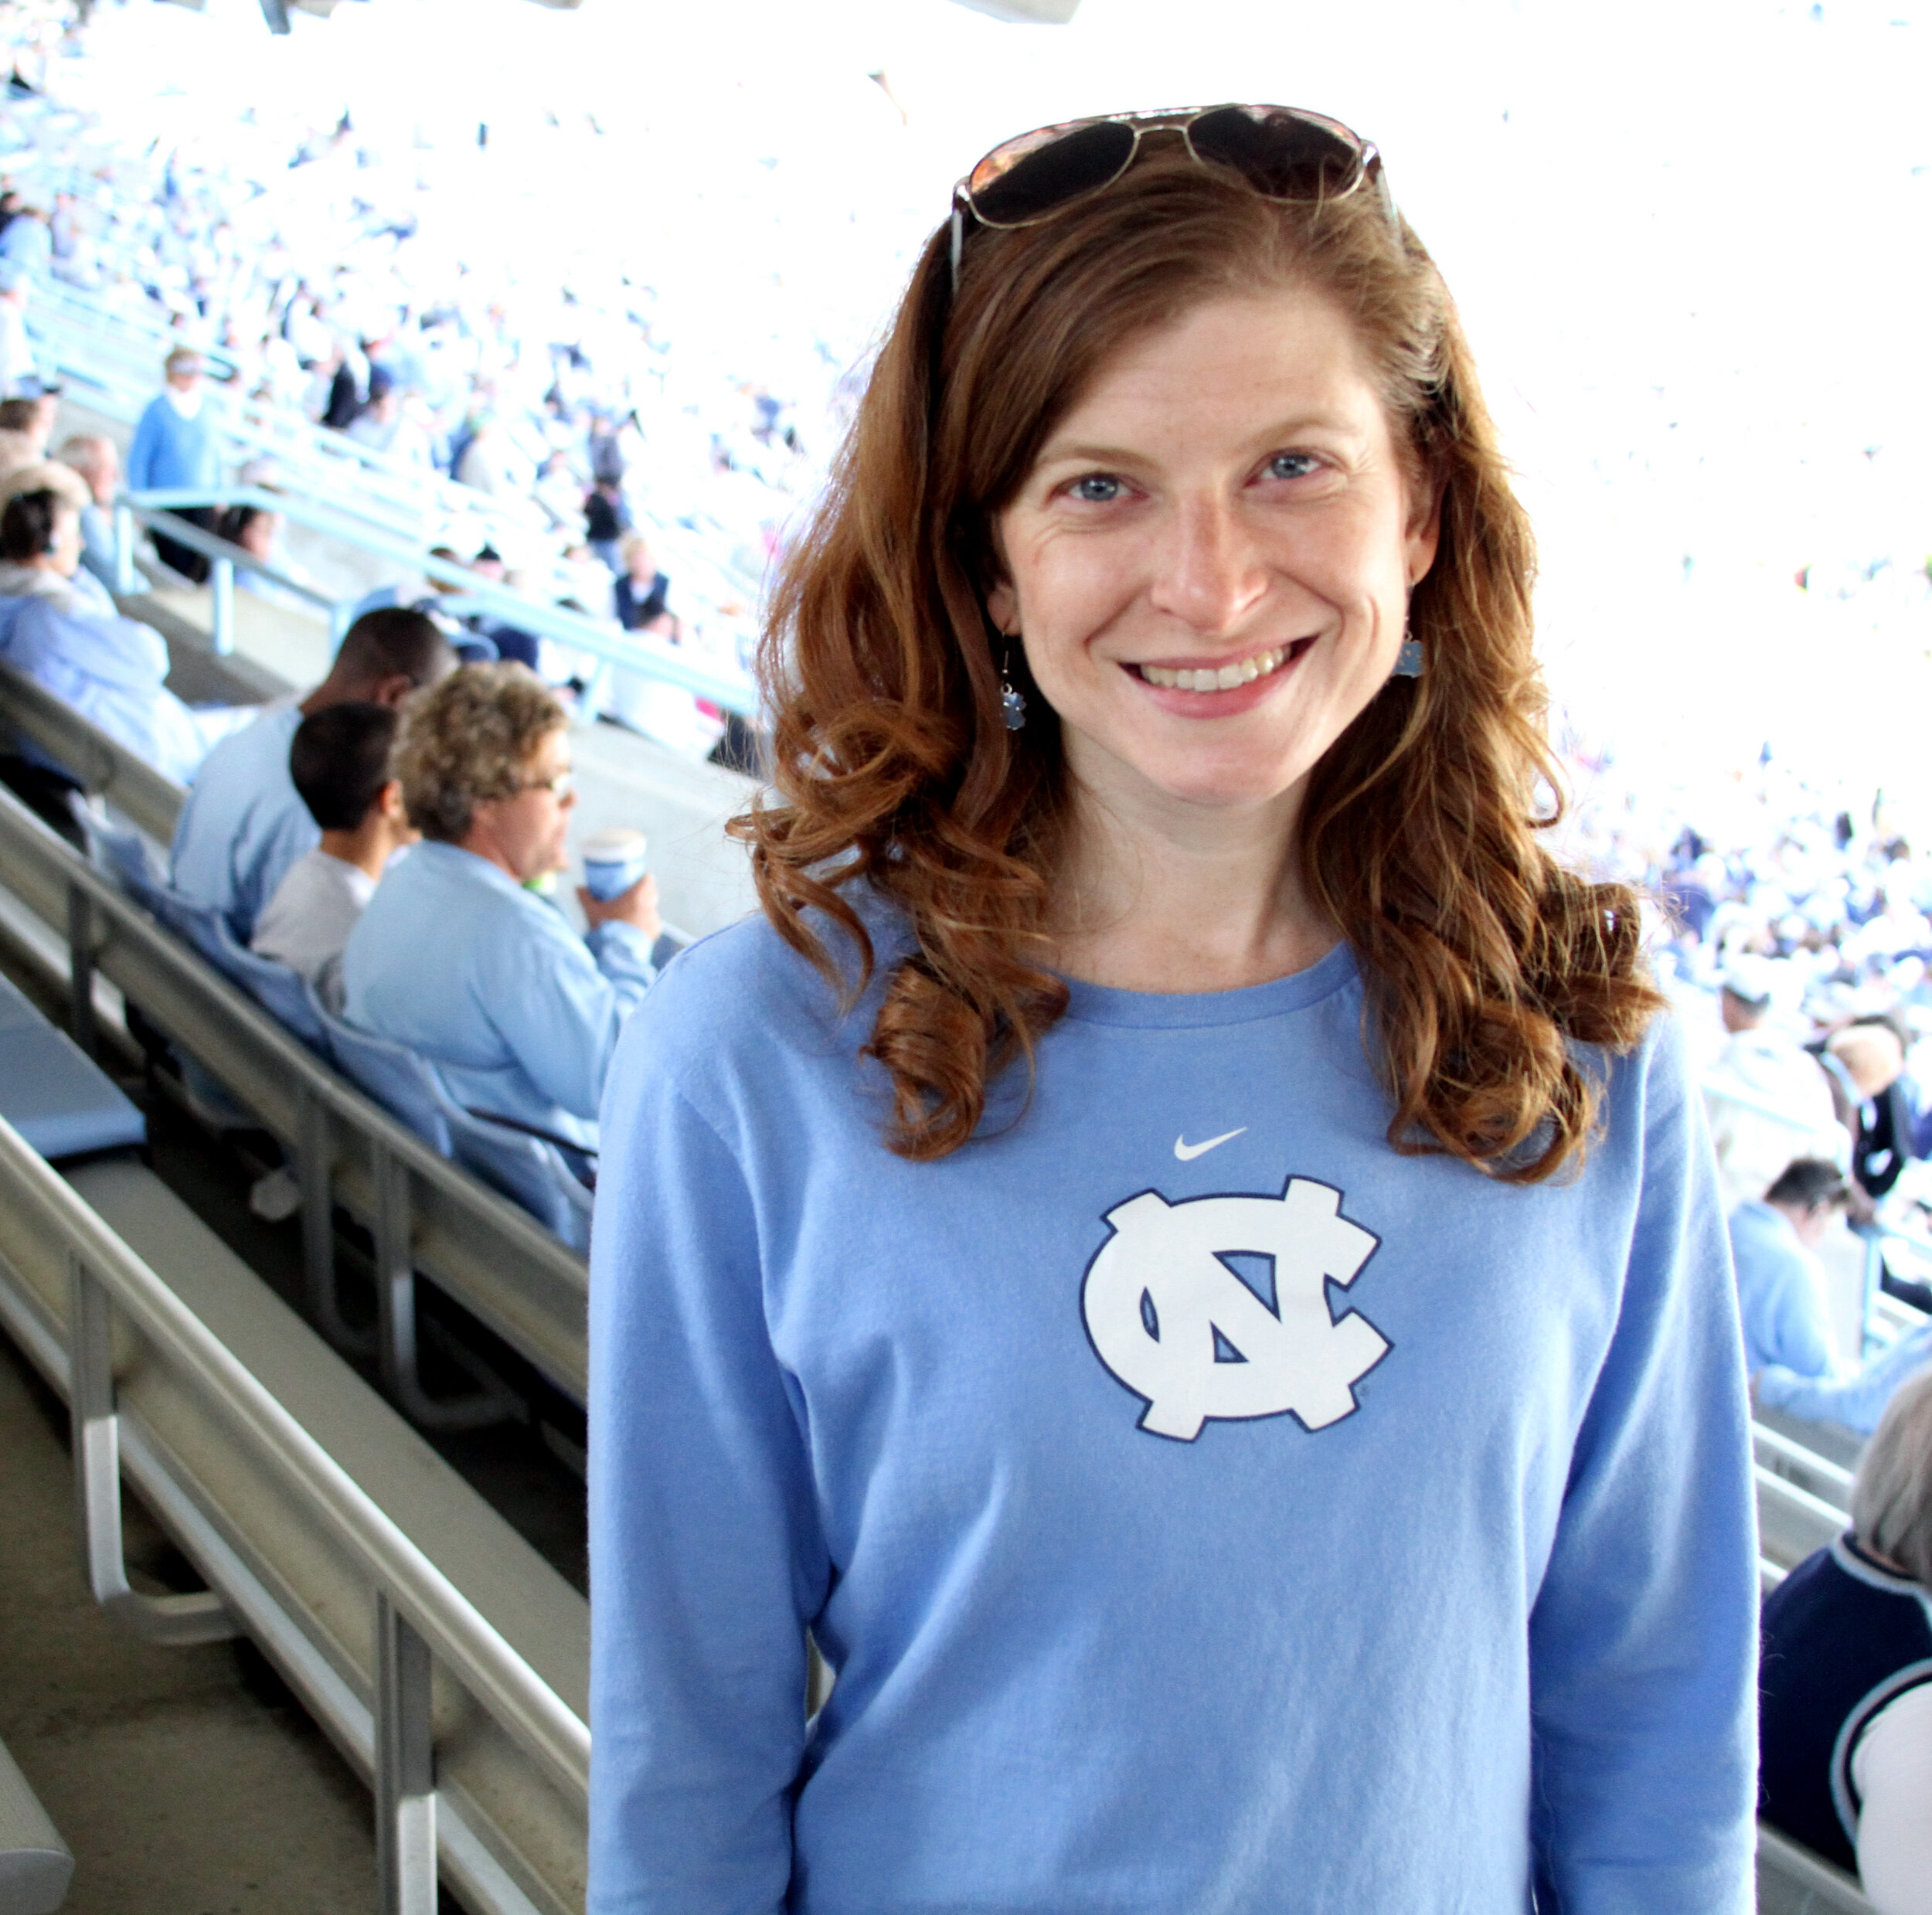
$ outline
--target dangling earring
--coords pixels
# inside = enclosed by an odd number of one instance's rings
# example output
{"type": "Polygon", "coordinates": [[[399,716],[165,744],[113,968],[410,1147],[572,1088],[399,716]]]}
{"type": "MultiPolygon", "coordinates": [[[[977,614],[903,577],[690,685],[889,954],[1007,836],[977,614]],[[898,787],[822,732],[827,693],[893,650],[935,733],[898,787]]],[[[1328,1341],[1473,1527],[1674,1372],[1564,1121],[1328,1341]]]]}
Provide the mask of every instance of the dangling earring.
{"type": "Polygon", "coordinates": [[[1420,678],[1423,672],[1423,651],[1420,641],[1413,638],[1404,638],[1400,648],[1392,675],[1413,679],[1420,678]]]}
{"type": "Polygon", "coordinates": [[[1010,732],[1016,732],[1023,728],[1026,720],[1026,702],[1023,695],[1015,688],[1010,679],[1011,634],[1003,651],[1000,679],[1001,706],[1005,726],[1010,732]]]}

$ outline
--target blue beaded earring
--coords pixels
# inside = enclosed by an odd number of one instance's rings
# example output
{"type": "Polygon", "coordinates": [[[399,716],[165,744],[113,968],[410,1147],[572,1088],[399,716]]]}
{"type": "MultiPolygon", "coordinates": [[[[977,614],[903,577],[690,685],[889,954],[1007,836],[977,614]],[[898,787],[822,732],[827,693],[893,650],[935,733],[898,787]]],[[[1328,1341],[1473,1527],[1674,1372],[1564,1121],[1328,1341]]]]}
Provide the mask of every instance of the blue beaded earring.
{"type": "Polygon", "coordinates": [[[1023,695],[1015,688],[1010,679],[1011,638],[1009,634],[1008,643],[1003,650],[1000,680],[1001,705],[1005,727],[1010,732],[1016,732],[1023,728],[1026,719],[1026,703],[1023,695]]]}
{"type": "Polygon", "coordinates": [[[1400,648],[1392,675],[1413,679],[1421,677],[1423,668],[1423,652],[1420,641],[1410,637],[1403,641],[1400,648]]]}

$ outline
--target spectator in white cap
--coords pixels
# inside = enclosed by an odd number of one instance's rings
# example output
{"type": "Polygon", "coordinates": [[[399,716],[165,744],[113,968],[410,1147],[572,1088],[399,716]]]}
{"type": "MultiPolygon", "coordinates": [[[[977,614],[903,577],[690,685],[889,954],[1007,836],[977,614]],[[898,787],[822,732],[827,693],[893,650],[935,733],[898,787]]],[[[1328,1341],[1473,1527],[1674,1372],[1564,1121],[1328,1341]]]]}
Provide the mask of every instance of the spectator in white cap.
{"type": "Polygon", "coordinates": [[[1707,1111],[1727,1211],[1763,1198],[1767,1188],[1794,1158],[1809,1155],[1845,1166],[1850,1140],[1835,1115],[1830,1085],[1816,1060],[1773,1020],[1781,967],[1774,961],[1746,954],[1733,958],[1724,972],[1719,1007],[1728,1038],[1705,1082],[1707,1111]]]}

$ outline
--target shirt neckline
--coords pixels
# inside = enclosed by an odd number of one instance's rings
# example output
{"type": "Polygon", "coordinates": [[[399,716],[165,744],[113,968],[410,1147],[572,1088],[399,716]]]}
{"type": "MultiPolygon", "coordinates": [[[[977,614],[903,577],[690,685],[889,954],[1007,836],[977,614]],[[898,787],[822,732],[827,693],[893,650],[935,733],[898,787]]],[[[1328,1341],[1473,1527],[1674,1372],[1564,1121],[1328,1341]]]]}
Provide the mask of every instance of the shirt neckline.
{"type": "Polygon", "coordinates": [[[1101,1025],[1149,1029],[1209,1027],[1253,1022],[1305,1009],[1338,991],[1358,976],[1353,952],[1344,940],[1314,964],[1287,976],[1254,985],[1219,992],[1169,994],[1136,992],[1065,978],[1070,995],[1066,1017],[1077,1021],[1101,1025]]]}

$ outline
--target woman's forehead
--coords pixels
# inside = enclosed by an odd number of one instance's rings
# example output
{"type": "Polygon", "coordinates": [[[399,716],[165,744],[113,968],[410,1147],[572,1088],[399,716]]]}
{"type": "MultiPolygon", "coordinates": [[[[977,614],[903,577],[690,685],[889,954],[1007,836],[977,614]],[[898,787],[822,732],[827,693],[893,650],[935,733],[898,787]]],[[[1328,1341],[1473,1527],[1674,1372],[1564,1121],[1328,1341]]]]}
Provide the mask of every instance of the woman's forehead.
{"type": "Polygon", "coordinates": [[[1338,305],[1318,292],[1297,288],[1202,301],[1156,330],[1137,335],[1102,361],[1049,435],[1049,447],[1082,440],[1093,426],[1114,423],[1156,429],[1169,422],[1191,425],[1218,409],[1236,417],[1320,418],[1359,424],[1380,415],[1379,400],[1356,330],[1338,305]]]}

